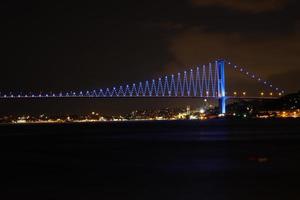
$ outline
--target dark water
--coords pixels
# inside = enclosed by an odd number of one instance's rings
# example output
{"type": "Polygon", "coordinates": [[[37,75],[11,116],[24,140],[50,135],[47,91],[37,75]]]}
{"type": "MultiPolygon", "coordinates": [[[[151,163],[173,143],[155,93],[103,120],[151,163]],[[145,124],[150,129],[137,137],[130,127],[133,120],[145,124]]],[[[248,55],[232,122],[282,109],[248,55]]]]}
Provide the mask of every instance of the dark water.
{"type": "Polygon", "coordinates": [[[300,120],[255,120],[247,121],[213,120],[204,122],[193,121],[165,122],[110,123],[98,124],[33,125],[11,126],[0,126],[1,170],[1,199],[148,199],[178,199],[182,200],[197,199],[235,199],[239,200],[258,199],[300,199],[300,120]]]}

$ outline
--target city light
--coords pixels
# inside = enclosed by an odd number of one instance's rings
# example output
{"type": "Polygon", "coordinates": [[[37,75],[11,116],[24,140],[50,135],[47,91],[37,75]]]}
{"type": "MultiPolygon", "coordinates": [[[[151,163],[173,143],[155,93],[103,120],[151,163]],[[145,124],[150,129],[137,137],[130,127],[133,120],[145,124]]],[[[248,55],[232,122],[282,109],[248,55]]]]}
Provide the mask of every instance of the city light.
{"type": "MultiPolygon", "coordinates": [[[[0,123],[3,123],[3,119],[7,123],[17,123],[19,124],[30,123],[93,123],[111,121],[120,121],[153,120],[204,120],[216,118],[221,117],[225,117],[230,116],[240,118],[260,118],[264,119],[271,118],[300,118],[300,110],[295,106],[298,102],[298,100],[293,99],[293,104],[290,109],[279,111],[273,110],[256,112],[252,113],[255,109],[250,105],[244,106],[242,110],[237,109],[227,115],[223,114],[218,115],[214,112],[215,108],[211,105],[209,107],[196,109],[194,110],[189,106],[186,107],[186,109],[175,110],[167,109],[148,111],[133,111],[130,116],[115,116],[107,117],[101,116],[98,112],[94,111],[89,114],[81,116],[76,116],[72,115],[52,117],[45,114],[38,115],[37,117],[27,115],[18,117],[8,117],[0,118],[0,123]]],[[[286,99],[287,102],[291,102],[290,99],[286,99]]]]}
{"type": "Polygon", "coordinates": [[[206,113],[204,112],[206,111],[202,108],[198,111],[202,114],[206,113]]]}

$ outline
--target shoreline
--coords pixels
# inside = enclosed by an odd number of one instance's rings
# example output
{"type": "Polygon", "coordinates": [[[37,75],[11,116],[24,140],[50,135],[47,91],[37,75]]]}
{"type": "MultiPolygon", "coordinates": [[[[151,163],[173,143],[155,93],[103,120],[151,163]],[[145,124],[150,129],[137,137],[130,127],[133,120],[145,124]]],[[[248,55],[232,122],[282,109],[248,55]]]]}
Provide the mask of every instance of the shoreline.
{"type": "Polygon", "coordinates": [[[223,120],[238,121],[285,121],[290,120],[297,121],[297,119],[300,123],[300,118],[289,117],[283,118],[276,117],[272,118],[242,118],[224,117],[220,117],[218,118],[214,118],[202,120],[198,119],[168,119],[150,120],[146,119],[126,120],[105,121],[81,121],[61,122],[32,122],[16,123],[12,122],[8,123],[0,123],[0,127],[3,126],[16,126],[37,125],[70,125],[75,124],[73,125],[80,124],[109,124],[130,123],[141,123],[146,122],[144,123],[159,122],[157,123],[164,122],[202,122],[219,121],[223,120]]]}

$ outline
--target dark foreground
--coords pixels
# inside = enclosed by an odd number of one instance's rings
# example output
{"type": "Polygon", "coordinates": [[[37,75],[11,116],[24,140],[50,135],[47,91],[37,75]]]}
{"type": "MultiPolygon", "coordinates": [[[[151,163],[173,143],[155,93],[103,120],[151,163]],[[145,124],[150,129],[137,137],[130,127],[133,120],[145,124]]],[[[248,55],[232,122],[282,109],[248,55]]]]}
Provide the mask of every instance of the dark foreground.
{"type": "Polygon", "coordinates": [[[195,199],[199,200],[214,199],[244,200],[251,199],[300,199],[300,120],[294,120],[240,121],[219,120],[204,122],[191,121],[171,122],[146,122],[124,123],[84,124],[6,126],[0,126],[1,170],[1,185],[0,199],[131,199],[177,199],[184,200],[195,199]]]}

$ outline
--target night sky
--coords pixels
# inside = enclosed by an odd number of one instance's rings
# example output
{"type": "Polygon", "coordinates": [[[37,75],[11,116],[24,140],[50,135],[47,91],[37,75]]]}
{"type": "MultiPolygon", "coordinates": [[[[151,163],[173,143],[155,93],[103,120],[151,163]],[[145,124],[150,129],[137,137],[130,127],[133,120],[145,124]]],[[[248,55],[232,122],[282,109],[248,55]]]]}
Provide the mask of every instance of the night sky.
{"type": "MultiPolygon", "coordinates": [[[[83,90],[110,87],[114,85],[130,83],[184,70],[196,64],[204,64],[217,58],[226,58],[264,77],[288,92],[294,92],[300,89],[300,81],[298,77],[300,73],[300,26],[299,1],[282,0],[199,0],[125,1],[99,1],[92,3],[85,1],[78,2],[74,1],[67,2],[61,1],[57,3],[50,1],[33,2],[29,1],[12,1],[0,3],[1,27],[1,57],[0,62],[1,68],[0,91],[5,92],[36,92],[83,90]]],[[[98,109],[105,111],[110,111],[118,105],[130,109],[133,101],[120,102],[98,101],[79,101],[68,100],[64,102],[18,102],[1,102],[1,113],[25,112],[32,110],[40,112],[64,108],[68,112],[83,112],[98,109]]],[[[240,75],[228,71],[229,87],[246,90],[252,88],[248,80],[241,81],[240,75]]]]}

